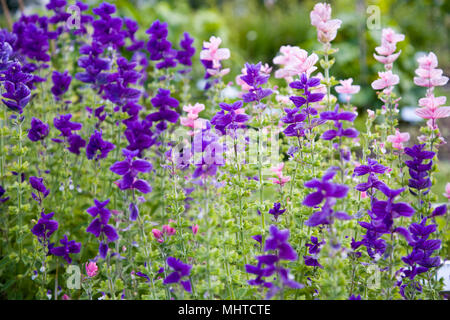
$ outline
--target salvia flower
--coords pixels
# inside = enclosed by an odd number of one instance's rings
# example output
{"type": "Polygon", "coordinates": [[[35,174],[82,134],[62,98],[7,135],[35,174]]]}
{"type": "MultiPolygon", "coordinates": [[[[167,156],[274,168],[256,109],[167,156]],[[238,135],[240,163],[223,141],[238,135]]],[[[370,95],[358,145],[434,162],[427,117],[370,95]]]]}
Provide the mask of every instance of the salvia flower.
{"type": "Polygon", "coordinates": [[[225,60],[230,58],[230,50],[226,48],[218,48],[223,40],[219,37],[211,36],[208,42],[204,41],[203,45],[203,49],[200,53],[200,59],[203,60],[212,62],[212,69],[219,69],[221,66],[220,60],[225,60]]]}
{"type": "Polygon", "coordinates": [[[447,207],[446,203],[435,208],[430,216],[430,218],[433,218],[439,216],[444,216],[447,212],[447,207]]]}
{"type": "Polygon", "coordinates": [[[387,198],[387,200],[379,200],[375,198],[373,199],[371,208],[368,212],[371,217],[374,224],[380,230],[385,230],[386,233],[390,231],[394,223],[394,219],[402,217],[410,217],[414,214],[415,210],[407,203],[403,202],[394,202],[395,198],[403,192],[406,189],[404,188],[394,190],[389,188],[387,185],[383,184],[379,188],[387,198]]]}
{"type": "MultiPolygon", "coordinates": [[[[402,261],[409,267],[401,269],[403,276],[403,280],[399,281],[398,285],[404,290],[405,286],[404,282],[405,278],[408,278],[412,284],[415,284],[414,278],[418,275],[426,272],[441,265],[441,260],[439,256],[431,256],[441,248],[441,240],[435,239],[429,239],[430,235],[437,230],[436,224],[431,224],[427,225],[427,219],[425,216],[420,223],[412,223],[408,229],[401,227],[396,228],[395,232],[396,232],[404,236],[410,247],[412,247],[412,251],[407,255],[402,257],[402,261]]],[[[418,288],[419,292],[422,288],[418,288]]],[[[403,291],[403,296],[405,296],[403,291]]]]}
{"type": "Polygon", "coordinates": [[[381,90],[392,87],[399,83],[399,76],[395,74],[393,74],[391,70],[384,72],[378,72],[379,78],[380,79],[375,80],[371,85],[374,90],[381,90]]]}
{"type": "Polygon", "coordinates": [[[66,260],[68,264],[71,264],[72,260],[72,259],[69,254],[75,254],[80,252],[81,248],[81,243],[78,243],[73,240],[69,241],[66,234],[59,242],[63,245],[59,247],[53,247],[51,250],[51,254],[62,257],[66,260]]]}
{"type": "Polygon", "coordinates": [[[33,192],[32,191],[32,196],[34,200],[41,204],[42,200],[46,198],[49,194],[51,190],[47,189],[43,182],[43,178],[32,176],[29,178],[29,182],[32,188],[37,191],[38,195],[37,195],[33,192]]]}
{"type": "Polygon", "coordinates": [[[435,152],[424,150],[426,144],[421,144],[419,145],[415,145],[411,148],[405,148],[405,154],[406,154],[413,159],[405,161],[405,163],[409,169],[410,177],[408,185],[411,189],[410,190],[414,195],[425,190],[423,193],[424,194],[428,193],[429,189],[433,185],[429,176],[429,172],[432,168],[433,162],[431,159],[435,156],[435,152]],[[426,160],[431,160],[426,163],[423,162],[426,160]],[[415,192],[411,190],[412,189],[416,190],[415,192]]]}
{"type": "Polygon", "coordinates": [[[400,56],[401,50],[399,52],[395,53],[397,43],[402,41],[405,39],[405,35],[395,33],[394,29],[388,28],[384,28],[382,32],[381,46],[374,48],[378,54],[373,55],[376,60],[385,65],[386,70],[392,69],[392,65],[395,60],[400,56]]]}
{"type": "Polygon", "coordinates": [[[2,102],[11,110],[20,114],[22,114],[25,107],[31,99],[31,91],[29,85],[33,78],[33,75],[26,73],[22,72],[22,66],[18,63],[12,63],[4,74],[1,78],[4,87],[4,91],[1,96],[3,97],[2,102]]]}
{"type": "Polygon", "coordinates": [[[334,111],[325,111],[320,114],[320,118],[323,120],[334,120],[334,125],[336,129],[331,129],[326,131],[322,134],[321,138],[325,140],[331,140],[337,137],[355,138],[360,134],[357,130],[353,128],[344,129],[341,121],[353,122],[356,118],[356,114],[347,111],[339,112],[339,107],[337,104],[334,111]]]}
{"type": "Polygon", "coordinates": [[[305,265],[315,267],[323,268],[323,267],[318,261],[317,257],[321,250],[321,247],[326,243],[325,240],[323,240],[319,242],[318,238],[314,236],[311,236],[310,239],[311,243],[306,243],[310,256],[303,256],[305,264],[305,265]]]}
{"type": "Polygon", "coordinates": [[[103,52],[103,48],[100,44],[96,42],[92,42],[92,44],[86,44],[80,47],[79,53],[83,55],[83,56],[79,58],[78,63],[80,67],[85,69],[85,72],[80,72],[75,74],[75,78],[80,81],[86,83],[91,83],[94,88],[101,88],[107,81],[108,74],[105,71],[109,70],[111,65],[110,59],[100,57],[103,52]]]}
{"type": "MultiPolygon", "coordinates": [[[[112,242],[116,241],[119,237],[116,230],[113,226],[108,224],[109,220],[111,216],[111,211],[108,209],[106,207],[110,200],[108,199],[102,202],[101,202],[94,198],[94,206],[87,209],[87,211],[91,216],[95,218],[90,224],[86,230],[86,232],[91,233],[98,238],[104,239],[105,236],[108,241],[112,242]]],[[[108,247],[106,243],[100,241],[99,249],[100,257],[102,258],[106,258],[108,247]]]]}
{"type": "Polygon", "coordinates": [[[40,17],[37,15],[22,15],[18,21],[13,24],[13,33],[17,36],[17,40],[14,44],[14,50],[17,51],[30,59],[42,62],[46,62],[50,61],[50,56],[48,52],[49,46],[49,40],[57,38],[59,32],[52,32],[48,30],[48,18],[44,16],[40,17]]]}
{"type": "Polygon", "coordinates": [[[124,21],[125,25],[127,29],[127,36],[131,41],[131,45],[130,45],[125,48],[129,51],[136,51],[141,49],[145,47],[145,42],[141,40],[137,40],[135,37],[135,33],[138,31],[139,27],[138,23],[135,21],[125,16],[124,21]]]}
{"type": "Polygon", "coordinates": [[[151,131],[152,122],[145,119],[141,120],[136,119],[136,120],[128,121],[124,122],[127,127],[124,134],[127,139],[128,143],[127,149],[132,151],[136,150],[139,152],[137,156],[141,156],[143,151],[149,148],[156,143],[156,139],[155,134],[151,131]]]}
{"type": "Polygon", "coordinates": [[[115,5],[104,2],[97,7],[93,9],[93,13],[101,17],[93,22],[92,25],[94,29],[92,36],[93,40],[98,43],[105,47],[110,46],[116,49],[121,47],[125,45],[125,40],[126,32],[122,28],[123,23],[122,18],[118,17],[112,17],[111,15],[115,13],[116,9],[115,5]]]}
{"type": "Polygon", "coordinates": [[[95,130],[91,136],[89,142],[86,147],[86,154],[88,159],[91,160],[93,159],[97,161],[100,159],[104,159],[108,156],[109,152],[115,148],[115,146],[113,143],[103,140],[102,135],[102,131],[95,130]]]}
{"type": "Polygon", "coordinates": [[[41,121],[40,119],[33,117],[31,120],[31,127],[29,131],[28,132],[28,137],[31,141],[35,142],[38,141],[43,140],[48,136],[49,132],[49,125],[41,121]]]}
{"type": "Polygon", "coordinates": [[[450,199],[450,183],[447,183],[445,189],[445,193],[443,195],[448,199],[450,199]]]}
{"type": "Polygon", "coordinates": [[[288,242],[289,234],[289,229],[279,230],[275,225],[271,225],[269,229],[270,235],[264,246],[264,252],[271,251],[275,251],[275,254],[269,254],[261,256],[255,256],[259,263],[255,266],[246,264],[245,268],[247,273],[255,274],[257,278],[247,281],[251,285],[255,285],[262,286],[269,289],[265,298],[269,299],[272,297],[284,287],[288,287],[296,289],[300,289],[304,287],[303,285],[293,280],[293,277],[289,274],[289,270],[280,266],[279,262],[283,260],[294,261],[298,259],[297,253],[295,251],[288,242]],[[262,278],[264,278],[272,276],[276,274],[279,279],[279,286],[262,278]]]}
{"type": "Polygon", "coordinates": [[[242,108],[243,104],[243,100],[239,100],[231,104],[224,103],[218,103],[221,109],[211,120],[211,124],[215,125],[215,128],[224,134],[226,129],[234,130],[243,127],[250,117],[244,113],[242,108]]]}
{"type": "Polygon", "coordinates": [[[357,167],[354,170],[354,174],[355,172],[356,176],[361,176],[366,175],[371,173],[380,174],[384,174],[388,169],[389,168],[385,166],[380,164],[375,160],[371,158],[367,158],[367,165],[361,165],[357,167]]]}
{"type": "Polygon", "coordinates": [[[397,128],[396,131],[395,135],[388,135],[386,139],[387,141],[392,143],[392,147],[399,150],[403,150],[405,148],[404,147],[403,143],[408,142],[410,138],[410,137],[409,133],[405,132],[406,133],[401,133],[397,128]]]}
{"type": "Polygon", "coordinates": [[[419,99],[419,106],[423,107],[415,110],[416,115],[424,119],[429,119],[433,121],[437,119],[445,118],[450,116],[450,106],[443,106],[446,102],[446,96],[436,97],[432,94],[427,97],[419,99]]]}
{"type": "Polygon", "coordinates": [[[200,53],[200,59],[202,64],[206,70],[205,74],[204,79],[208,79],[212,76],[216,77],[213,82],[208,81],[205,85],[205,90],[209,89],[213,85],[219,82],[221,77],[222,77],[230,72],[229,68],[222,69],[222,65],[220,61],[228,59],[230,57],[230,53],[229,49],[225,48],[218,48],[222,41],[221,38],[212,36],[209,42],[204,41],[202,50],[200,53]]]}
{"type": "Polygon", "coordinates": [[[191,60],[194,55],[196,50],[195,49],[192,45],[194,41],[194,39],[190,37],[189,33],[185,32],[184,31],[183,37],[180,42],[180,46],[183,50],[178,50],[177,53],[176,58],[180,64],[182,64],[186,66],[190,66],[192,65],[192,61],[191,60]]]}
{"type": "Polygon", "coordinates": [[[128,60],[120,56],[117,60],[117,64],[118,68],[117,72],[109,74],[107,79],[107,83],[104,87],[104,97],[119,106],[124,106],[128,103],[136,103],[139,99],[141,92],[139,89],[129,87],[130,84],[136,84],[141,76],[141,74],[133,69],[137,66],[137,62],[128,62],[128,60]]]}
{"type": "Polygon", "coordinates": [[[448,77],[442,75],[443,73],[442,69],[437,69],[438,61],[436,55],[432,52],[428,53],[430,54],[418,58],[419,67],[415,71],[418,77],[414,77],[414,82],[416,85],[428,88],[432,88],[437,86],[441,86],[445,85],[448,81],[448,77]]]}
{"type": "Polygon", "coordinates": [[[147,121],[155,122],[159,122],[157,126],[156,126],[159,131],[164,131],[167,126],[166,121],[173,123],[176,123],[180,115],[175,111],[170,109],[176,109],[179,104],[178,100],[170,96],[170,90],[160,88],[156,96],[151,99],[151,102],[153,106],[159,109],[159,111],[149,114],[146,118],[147,121]]]}
{"type": "Polygon", "coordinates": [[[274,203],[273,208],[272,207],[269,211],[269,214],[273,215],[276,221],[277,219],[278,221],[278,217],[283,214],[286,210],[287,209],[281,209],[281,204],[279,203],[274,203]]]}
{"type": "Polygon", "coordinates": [[[77,131],[82,129],[82,125],[83,124],[70,121],[71,117],[72,119],[72,114],[69,114],[65,115],[60,115],[59,117],[55,117],[53,121],[53,123],[56,129],[57,129],[61,132],[59,136],[68,137],[72,135],[72,131],[77,131]]]}
{"type": "Polygon", "coordinates": [[[345,80],[340,80],[340,85],[335,87],[336,92],[342,94],[346,96],[346,102],[350,102],[352,96],[360,91],[360,86],[358,85],[352,85],[353,80],[354,79],[350,78],[345,80]]]}
{"type": "Polygon", "coordinates": [[[110,170],[115,173],[122,176],[121,180],[117,181],[117,184],[121,190],[136,189],[143,193],[147,193],[151,192],[151,188],[146,181],[137,178],[139,173],[144,173],[148,172],[152,170],[152,164],[144,160],[138,159],[132,160],[139,154],[138,150],[132,151],[126,149],[122,150],[124,156],[126,160],[117,162],[110,167],[110,170]]]}
{"type": "Polygon", "coordinates": [[[167,40],[168,30],[168,25],[166,21],[162,23],[157,19],[150,27],[146,32],[150,37],[147,43],[147,49],[150,54],[150,60],[156,61],[163,60],[156,64],[156,68],[161,69],[166,68],[175,67],[177,63],[176,56],[177,58],[177,51],[172,48],[171,42],[167,40]]]}
{"type": "Polygon", "coordinates": [[[310,218],[304,223],[311,227],[323,224],[323,225],[332,224],[334,218],[345,220],[353,218],[346,213],[339,211],[335,212],[332,208],[336,202],[336,198],[345,198],[348,192],[348,188],[346,185],[336,184],[331,181],[336,173],[336,168],[329,168],[320,181],[315,178],[305,183],[305,187],[310,188],[315,188],[316,191],[306,196],[302,204],[311,207],[316,207],[324,201],[324,204],[320,211],[314,212],[310,218]]]}
{"type": "Polygon", "coordinates": [[[37,237],[39,241],[45,244],[52,234],[57,230],[59,225],[57,221],[50,219],[54,217],[54,212],[48,213],[50,214],[45,214],[43,210],[41,213],[41,217],[38,221],[38,222],[31,230],[32,233],[37,237]]]}
{"type": "Polygon", "coordinates": [[[52,10],[54,13],[54,15],[48,19],[51,24],[56,24],[60,22],[65,22],[72,15],[64,10],[67,3],[65,0],[50,0],[50,2],[46,5],[46,9],[48,10],[52,10]]]}
{"type": "Polygon", "coordinates": [[[253,102],[254,101],[258,103],[263,99],[272,94],[274,92],[270,89],[265,89],[261,87],[264,84],[266,84],[270,76],[270,75],[261,72],[262,63],[260,61],[257,65],[246,63],[245,66],[246,67],[245,74],[240,77],[241,80],[245,82],[248,86],[248,93],[243,94],[242,98],[245,103],[253,102]]]}
{"type": "Polygon", "coordinates": [[[192,293],[190,280],[182,280],[183,277],[189,277],[192,267],[192,265],[186,264],[180,260],[173,257],[168,257],[166,261],[168,266],[174,270],[174,271],[167,276],[163,281],[163,285],[164,284],[180,283],[185,291],[192,293]]]}
{"type": "Polygon", "coordinates": [[[317,55],[313,53],[309,56],[307,51],[295,46],[286,45],[280,48],[281,55],[279,55],[273,59],[273,64],[278,64],[283,67],[275,72],[275,78],[283,78],[289,82],[292,81],[294,76],[300,75],[305,73],[308,77],[318,68],[314,66],[319,59],[317,55]]]}
{"type": "Polygon", "coordinates": [[[338,19],[331,19],[331,14],[332,10],[330,4],[324,3],[317,3],[314,7],[310,14],[311,25],[315,26],[317,30],[317,37],[320,42],[324,43],[328,43],[335,39],[337,32],[341,25],[342,21],[338,19]]]}
{"type": "Polygon", "coordinates": [[[61,73],[57,71],[53,71],[52,77],[53,85],[51,89],[51,91],[54,96],[56,100],[59,100],[63,94],[67,91],[70,85],[72,78],[68,73],[68,71],[67,70],[62,73],[61,73]]]}

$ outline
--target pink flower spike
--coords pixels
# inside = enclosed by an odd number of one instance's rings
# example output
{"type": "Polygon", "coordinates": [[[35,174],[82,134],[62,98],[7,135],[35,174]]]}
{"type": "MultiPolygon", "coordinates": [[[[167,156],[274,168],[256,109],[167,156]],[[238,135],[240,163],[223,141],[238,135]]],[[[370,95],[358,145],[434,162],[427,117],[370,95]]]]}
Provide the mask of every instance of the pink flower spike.
{"type": "Polygon", "coordinates": [[[394,45],[398,42],[404,41],[405,37],[403,34],[398,34],[391,28],[384,28],[382,31],[382,42],[384,41],[394,45]]]}
{"type": "Polygon", "coordinates": [[[352,85],[353,80],[354,79],[350,78],[346,80],[340,80],[340,86],[336,86],[335,88],[336,92],[343,94],[347,94],[352,95],[358,93],[360,90],[360,86],[358,85],[352,85]]]}
{"type": "Polygon", "coordinates": [[[418,59],[419,67],[415,71],[418,77],[414,77],[414,83],[419,86],[430,88],[441,86],[445,85],[448,81],[448,77],[444,76],[442,69],[437,69],[438,61],[436,56],[432,51],[429,54],[418,59]]]}
{"type": "Polygon", "coordinates": [[[193,114],[197,115],[202,111],[206,108],[205,107],[204,104],[196,103],[195,104],[193,107],[191,104],[182,107],[184,111],[190,113],[188,114],[193,114]]]}
{"type": "Polygon", "coordinates": [[[220,37],[211,36],[208,43],[206,40],[203,44],[204,49],[200,53],[200,59],[214,62],[213,63],[213,69],[218,69],[221,67],[220,62],[221,60],[225,60],[230,58],[230,50],[226,48],[219,48],[222,41],[220,37]]]}
{"type": "Polygon", "coordinates": [[[450,183],[447,183],[445,189],[445,193],[443,194],[446,198],[450,200],[450,183]]]}
{"type": "Polygon", "coordinates": [[[64,300],[71,300],[70,296],[69,296],[66,294],[64,294],[62,298],[64,300]]]}
{"type": "Polygon", "coordinates": [[[429,108],[419,108],[415,110],[416,115],[424,119],[430,119],[434,120],[442,118],[445,118],[450,116],[450,107],[442,107],[437,109],[433,110],[429,108]]]}
{"type": "Polygon", "coordinates": [[[85,270],[86,268],[86,273],[89,277],[93,277],[97,275],[98,271],[98,267],[95,262],[94,262],[90,261],[92,262],[86,263],[85,270]]]}
{"type": "Polygon", "coordinates": [[[318,68],[314,66],[318,60],[318,56],[314,53],[308,56],[308,52],[295,46],[294,47],[287,45],[289,46],[282,46],[280,49],[281,55],[279,55],[273,59],[274,64],[282,65],[283,68],[280,69],[275,72],[275,78],[283,78],[289,82],[293,80],[292,77],[305,73],[309,76],[313,72],[318,68]]]}
{"type": "Polygon", "coordinates": [[[327,43],[335,39],[337,32],[341,25],[342,21],[338,19],[331,19],[331,14],[332,10],[330,5],[326,3],[317,3],[314,8],[310,13],[311,24],[316,27],[317,30],[318,40],[323,43],[327,43]]]}
{"type": "Polygon", "coordinates": [[[195,225],[194,225],[191,227],[192,229],[193,234],[195,235],[197,234],[199,229],[199,225],[197,224],[195,225]]]}
{"type": "Polygon", "coordinates": [[[414,111],[418,116],[424,119],[429,119],[434,120],[442,118],[450,117],[450,107],[446,106],[442,106],[446,101],[446,96],[436,97],[432,94],[424,98],[419,99],[419,106],[422,106],[422,108],[418,108],[414,111]]]}
{"type": "Polygon", "coordinates": [[[380,56],[375,54],[373,55],[376,60],[381,63],[387,65],[392,65],[399,56],[401,52],[401,49],[400,51],[394,54],[389,55],[385,56],[380,56]]]}
{"type": "Polygon", "coordinates": [[[392,143],[393,148],[401,150],[405,149],[404,148],[403,143],[409,141],[410,137],[409,133],[402,133],[397,129],[395,135],[391,135],[387,136],[387,141],[392,143]]]}
{"type": "Polygon", "coordinates": [[[374,81],[371,85],[374,90],[381,90],[395,85],[399,83],[399,76],[394,74],[389,70],[390,71],[383,72],[379,72],[378,74],[380,78],[380,79],[374,81]]]}

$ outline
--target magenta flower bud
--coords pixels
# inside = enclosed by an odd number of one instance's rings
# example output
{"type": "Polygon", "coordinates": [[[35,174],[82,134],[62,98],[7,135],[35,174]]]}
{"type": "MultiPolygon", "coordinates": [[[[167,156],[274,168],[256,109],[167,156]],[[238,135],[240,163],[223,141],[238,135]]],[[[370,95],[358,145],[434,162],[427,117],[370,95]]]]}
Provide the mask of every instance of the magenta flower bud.
{"type": "Polygon", "coordinates": [[[158,229],[152,229],[152,232],[154,236],[159,242],[163,242],[163,232],[158,229]]]}
{"type": "Polygon", "coordinates": [[[168,225],[163,225],[162,229],[164,233],[168,234],[170,236],[175,234],[176,233],[176,229],[168,225]]]}
{"type": "Polygon", "coordinates": [[[88,262],[90,263],[86,263],[86,272],[89,277],[93,277],[97,275],[98,271],[98,267],[95,262],[88,262]]]}

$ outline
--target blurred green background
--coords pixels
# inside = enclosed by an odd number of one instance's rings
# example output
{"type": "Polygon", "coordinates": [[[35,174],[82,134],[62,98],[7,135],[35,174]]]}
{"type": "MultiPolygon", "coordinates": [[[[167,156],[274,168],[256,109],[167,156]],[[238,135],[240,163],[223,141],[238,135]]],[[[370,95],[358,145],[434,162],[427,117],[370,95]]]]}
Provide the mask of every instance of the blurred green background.
{"type": "MultiPolygon", "coordinates": [[[[220,36],[223,40],[223,46],[231,49],[231,59],[223,64],[231,69],[231,73],[225,77],[225,81],[234,81],[246,61],[254,63],[260,61],[271,64],[281,45],[296,45],[310,52],[319,49],[320,45],[316,39],[316,30],[310,23],[309,14],[317,1],[283,0],[170,0],[166,1],[148,0],[119,0],[110,2],[117,6],[119,15],[131,17],[139,22],[141,29],[138,33],[138,38],[147,39],[145,31],[156,18],[169,23],[169,39],[177,44],[184,31],[188,31],[195,39],[196,61],[203,42],[213,35],[220,36]]],[[[450,73],[450,50],[449,41],[450,19],[450,1],[442,0],[355,0],[328,1],[333,9],[332,17],[341,19],[343,23],[333,44],[339,51],[336,55],[336,63],[332,69],[332,74],[339,79],[353,78],[355,83],[361,85],[361,92],[353,98],[353,103],[361,109],[380,107],[381,102],[377,100],[376,95],[370,84],[377,76],[377,72],[382,70],[383,66],[373,58],[374,48],[380,44],[381,28],[391,27],[406,36],[405,41],[399,43],[397,48],[403,51],[394,65],[394,72],[400,75],[401,81],[397,89],[402,97],[400,107],[417,107],[417,100],[425,94],[425,89],[414,85],[413,80],[417,57],[429,51],[435,52],[439,60],[439,66],[448,77],[450,73]],[[370,29],[366,25],[370,15],[367,11],[368,6],[376,6],[380,13],[380,28],[370,29]]],[[[19,16],[20,1],[26,13],[45,13],[45,5],[48,1],[31,0],[13,1],[4,0],[10,9],[14,20],[19,16]]],[[[439,156],[444,162],[441,167],[442,171],[436,189],[438,194],[442,194],[443,187],[450,178],[450,145],[442,146],[439,156]]],[[[413,144],[419,128],[423,123],[410,123],[401,121],[401,131],[410,131],[413,144]]],[[[439,126],[444,137],[450,140],[450,119],[439,120],[439,126]]],[[[194,63],[194,77],[200,80],[204,71],[200,63],[194,63]]],[[[446,95],[450,101],[450,85],[437,89],[437,95],[446,95]]],[[[103,1],[83,1],[92,7],[103,1]]],[[[356,126],[363,126],[365,112],[361,112],[362,118],[356,126]]],[[[3,14],[0,23],[2,27],[8,27],[3,14]]],[[[68,4],[74,4],[75,0],[67,0],[68,4]]]]}

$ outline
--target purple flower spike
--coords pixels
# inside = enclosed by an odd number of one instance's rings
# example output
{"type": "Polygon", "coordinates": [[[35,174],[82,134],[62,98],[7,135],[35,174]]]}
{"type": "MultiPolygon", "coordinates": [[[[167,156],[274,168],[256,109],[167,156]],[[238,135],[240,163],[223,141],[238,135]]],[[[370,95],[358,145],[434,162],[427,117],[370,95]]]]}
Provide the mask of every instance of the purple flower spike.
{"type": "Polygon", "coordinates": [[[282,260],[294,261],[298,258],[297,254],[293,249],[288,242],[289,234],[289,229],[279,230],[275,225],[271,225],[269,229],[270,233],[270,237],[266,241],[264,248],[264,251],[275,251],[277,254],[269,254],[261,256],[255,256],[259,263],[255,266],[246,264],[245,268],[247,273],[255,274],[257,278],[247,281],[251,285],[257,285],[268,289],[266,296],[266,300],[271,298],[282,288],[274,283],[265,280],[262,278],[270,277],[276,274],[281,280],[281,286],[296,289],[300,289],[305,286],[293,280],[293,277],[289,275],[289,270],[280,266],[279,263],[282,260]]]}
{"type": "Polygon", "coordinates": [[[173,257],[168,257],[166,261],[169,267],[170,267],[175,271],[171,273],[164,279],[163,284],[180,283],[186,292],[192,293],[191,288],[190,280],[182,280],[183,277],[188,277],[192,268],[192,265],[186,264],[177,259],[173,257]]]}
{"type": "Polygon", "coordinates": [[[289,237],[289,230],[287,229],[279,231],[275,225],[271,225],[269,229],[270,233],[270,237],[266,241],[264,251],[273,250],[278,250],[279,259],[295,261],[298,257],[297,254],[287,241],[289,237]]]}
{"type": "Polygon", "coordinates": [[[55,117],[53,121],[53,123],[56,129],[57,129],[61,132],[60,136],[67,137],[71,136],[72,135],[72,131],[77,131],[82,129],[82,125],[81,123],[71,122],[70,119],[72,118],[72,114],[69,114],[65,115],[60,115],[59,117],[55,117]]]}
{"type": "Polygon", "coordinates": [[[444,216],[447,212],[447,205],[445,204],[440,206],[439,206],[434,209],[430,217],[431,218],[438,216],[444,216]]]}
{"type": "Polygon", "coordinates": [[[166,22],[162,23],[157,19],[146,32],[146,33],[150,35],[149,41],[147,43],[147,49],[150,54],[150,60],[156,61],[163,60],[155,66],[159,69],[175,67],[177,63],[176,59],[177,57],[177,51],[172,48],[171,42],[167,40],[168,30],[168,25],[166,22]]]}
{"type": "Polygon", "coordinates": [[[56,100],[59,100],[63,94],[67,91],[70,85],[72,78],[68,73],[67,69],[64,73],[59,73],[58,71],[54,71],[52,75],[53,86],[51,89],[52,94],[55,96],[56,100]]]}
{"type": "Polygon", "coordinates": [[[257,65],[246,63],[245,65],[246,69],[245,74],[239,78],[246,83],[250,88],[248,93],[244,93],[242,97],[245,103],[247,103],[255,101],[259,103],[263,99],[272,94],[274,92],[270,89],[265,89],[260,86],[266,84],[270,76],[269,74],[262,73],[261,70],[262,63],[260,61],[257,65]]]}
{"type": "Polygon", "coordinates": [[[324,199],[329,198],[344,198],[347,194],[349,188],[345,185],[335,184],[331,181],[337,172],[332,168],[327,171],[323,176],[321,180],[315,179],[315,178],[305,183],[305,187],[310,188],[315,188],[317,191],[308,195],[304,200],[303,204],[310,207],[315,207],[321,203],[324,199]]]}
{"type": "Polygon", "coordinates": [[[405,163],[408,167],[411,178],[408,185],[411,193],[416,196],[421,192],[423,194],[427,194],[432,185],[431,180],[429,176],[429,172],[432,168],[433,162],[431,159],[435,156],[435,152],[429,151],[424,150],[425,144],[415,145],[411,148],[405,148],[405,153],[413,159],[405,161],[405,163]],[[431,160],[426,163],[423,162],[426,160],[431,160]],[[413,191],[410,189],[414,189],[416,191],[413,191]]]}
{"type": "Polygon", "coordinates": [[[191,66],[192,64],[191,58],[194,56],[196,50],[195,49],[192,45],[194,41],[194,39],[190,37],[189,33],[185,32],[183,35],[183,39],[180,42],[180,46],[182,49],[177,52],[176,58],[180,64],[182,64],[186,66],[191,66]]]}
{"type": "Polygon", "coordinates": [[[324,132],[321,138],[325,140],[331,140],[337,137],[355,138],[360,134],[357,130],[353,128],[344,129],[343,124],[339,121],[345,121],[352,122],[356,119],[356,114],[349,112],[343,111],[345,112],[339,112],[339,105],[336,106],[334,111],[325,111],[320,114],[320,118],[325,121],[332,120],[334,121],[334,126],[336,127],[336,131],[335,129],[328,130],[324,132]]]}
{"type": "Polygon", "coordinates": [[[148,193],[152,190],[150,185],[145,181],[137,178],[138,174],[148,172],[152,170],[152,164],[144,160],[139,159],[133,160],[133,158],[137,156],[139,152],[138,150],[132,151],[127,149],[123,149],[123,153],[126,159],[123,161],[116,162],[113,166],[109,167],[111,171],[119,175],[124,176],[120,180],[116,182],[121,190],[136,189],[143,193],[148,193]]]}
{"type": "Polygon", "coordinates": [[[36,190],[38,193],[38,197],[36,194],[32,193],[33,199],[40,203],[42,202],[43,198],[45,198],[49,195],[50,191],[50,190],[46,188],[43,182],[43,178],[41,178],[32,176],[29,178],[29,182],[32,188],[36,190]]]}
{"type": "Polygon", "coordinates": [[[278,217],[283,214],[286,210],[287,209],[281,209],[281,204],[279,203],[274,203],[273,208],[272,207],[269,211],[269,214],[272,214],[274,216],[275,220],[278,220],[278,217]]]}
{"type": "Polygon", "coordinates": [[[224,134],[226,129],[235,129],[243,127],[244,123],[248,121],[250,117],[244,113],[235,112],[243,107],[243,100],[239,100],[230,105],[226,103],[219,103],[219,105],[222,110],[217,113],[211,120],[211,124],[214,124],[215,128],[224,134]]]}
{"type": "Polygon", "coordinates": [[[372,173],[379,174],[384,174],[388,169],[389,168],[380,164],[375,160],[374,160],[370,158],[367,159],[368,163],[367,165],[362,165],[354,169],[354,174],[355,172],[356,176],[361,176],[372,173]]]}
{"type": "Polygon", "coordinates": [[[38,141],[43,140],[48,136],[49,132],[49,125],[43,122],[39,119],[33,117],[31,121],[31,128],[28,133],[28,137],[31,141],[35,142],[38,141]]]}
{"type": "Polygon", "coordinates": [[[324,205],[322,206],[321,211],[314,212],[311,216],[305,223],[307,225],[311,227],[323,224],[323,225],[332,224],[335,218],[342,220],[349,220],[353,218],[347,214],[347,213],[333,210],[332,208],[336,202],[336,198],[342,198],[346,197],[349,189],[346,185],[336,184],[329,180],[332,180],[336,173],[335,168],[330,168],[325,173],[321,180],[313,179],[305,183],[305,186],[309,188],[315,188],[316,192],[311,193],[304,199],[303,204],[310,207],[316,207],[324,201],[324,205]]]}
{"type": "Polygon", "coordinates": [[[51,249],[51,254],[62,257],[66,260],[68,264],[71,264],[72,260],[72,258],[68,255],[72,254],[79,253],[81,249],[81,243],[78,243],[73,240],[69,241],[66,234],[59,242],[63,245],[59,247],[55,247],[51,249]]]}
{"type": "Polygon", "coordinates": [[[97,160],[106,158],[108,156],[109,152],[115,148],[115,145],[110,142],[103,140],[102,135],[102,131],[98,131],[96,129],[90,138],[89,142],[86,148],[86,154],[88,159],[91,160],[93,159],[97,161],[97,160]]]}
{"type": "Polygon", "coordinates": [[[44,242],[45,243],[50,237],[58,228],[58,223],[56,220],[52,220],[50,219],[54,216],[54,212],[48,213],[50,214],[45,214],[43,210],[41,213],[41,217],[38,222],[31,230],[32,233],[37,237],[40,242],[44,242]]]}

